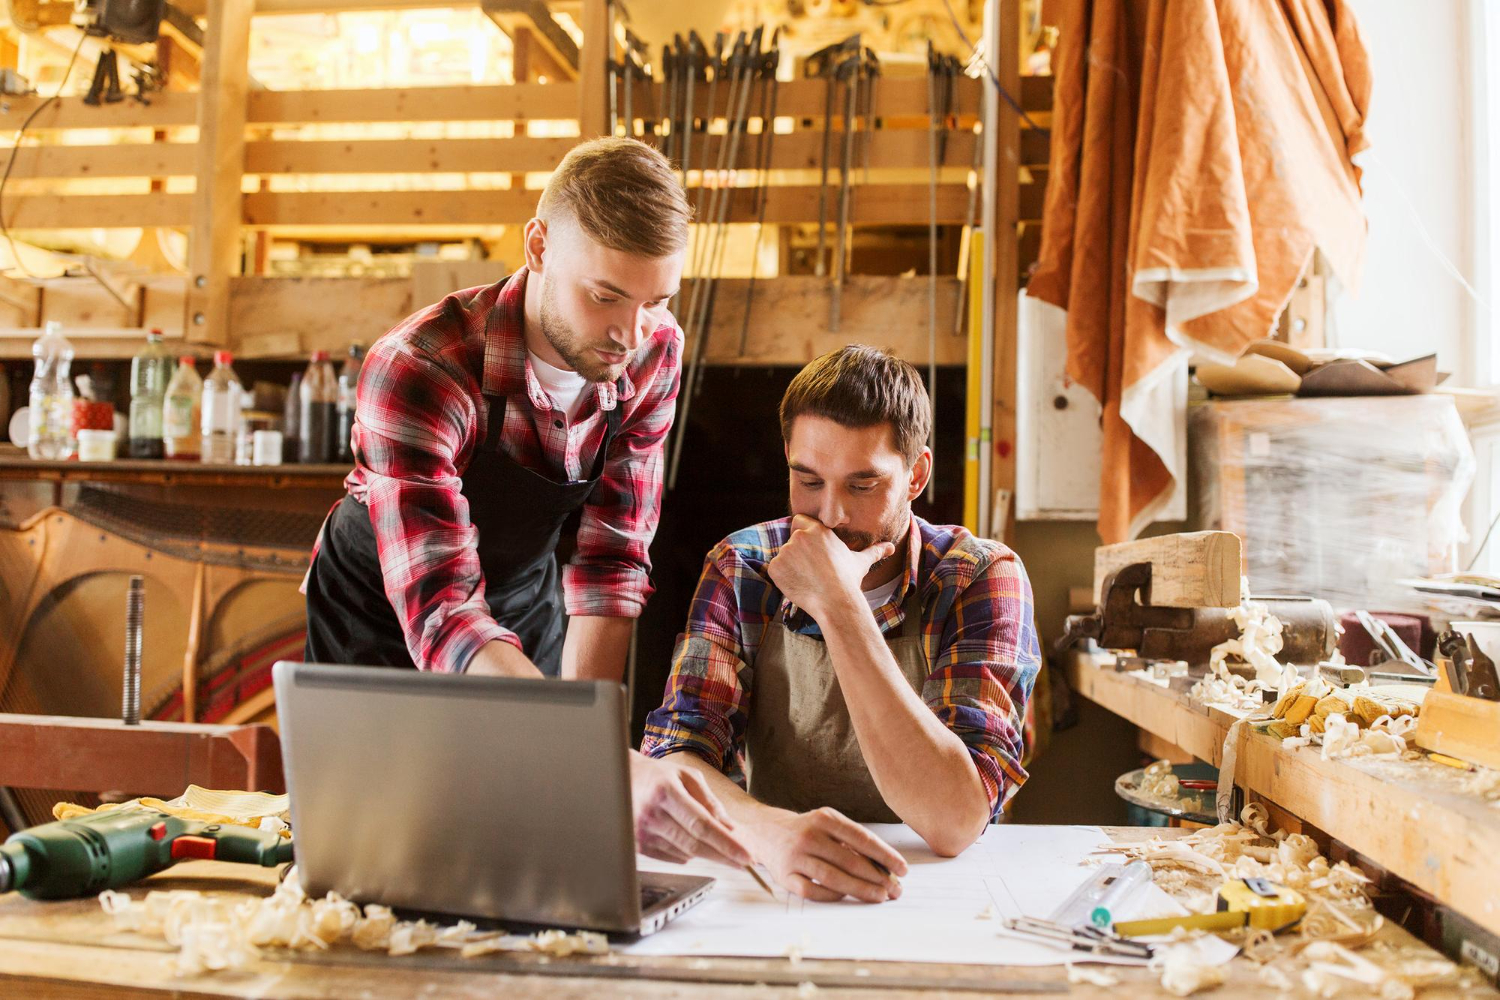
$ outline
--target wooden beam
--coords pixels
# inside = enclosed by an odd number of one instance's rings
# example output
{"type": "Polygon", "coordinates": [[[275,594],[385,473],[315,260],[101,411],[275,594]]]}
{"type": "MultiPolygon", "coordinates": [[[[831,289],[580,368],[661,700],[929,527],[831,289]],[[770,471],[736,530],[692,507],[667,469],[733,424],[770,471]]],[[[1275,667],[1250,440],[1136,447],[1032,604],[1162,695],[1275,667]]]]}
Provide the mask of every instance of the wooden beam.
{"type": "Polygon", "coordinates": [[[193,342],[223,344],[228,340],[230,278],[240,271],[241,184],[245,154],[246,101],[249,91],[248,52],[253,0],[210,0],[198,115],[199,126],[198,161],[192,205],[192,231],[189,252],[190,283],[186,308],[187,338],[193,342]]]}
{"type": "Polygon", "coordinates": [[[1172,534],[1097,547],[1094,560],[1093,602],[1099,604],[1104,579],[1110,574],[1132,563],[1149,562],[1153,566],[1150,601],[1153,606],[1184,608],[1208,607],[1219,608],[1237,608],[1241,602],[1242,540],[1230,531],[1203,531],[1172,534]]]}
{"type": "MultiPolygon", "coordinates": [[[[1002,540],[1010,540],[1014,525],[1014,494],[1016,482],[1016,393],[1018,317],[1018,220],[1030,212],[1019,183],[1019,116],[1007,105],[1000,105],[991,123],[996,129],[997,173],[995,183],[995,219],[985,221],[994,237],[989,241],[994,321],[993,407],[991,413],[991,466],[988,489],[997,508],[991,511],[989,530],[1002,540]]],[[[1002,88],[1013,94],[1021,90],[1019,56],[1020,0],[992,0],[986,7],[987,15],[998,15],[998,23],[986,27],[998,40],[995,70],[1002,88]]],[[[1040,215],[1040,195],[1032,195],[1036,214],[1040,215]]]]}
{"type": "MultiPolygon", "coordinates": [[[[580,72],[580,50],[573,38],[553,16],[541,0],[480,0],[481,11],[515,42],[522,32],[530,36],[529,43],[535,47],[531,58],[542,56],[559,74],[556,79],[570,81],[578,79],[580,72]]],[[[533,66],[533,75],[548,72],[541,67],[533,66]]]]}
{"type": "Polygon", "coordinates": [[[584,34],[584,44],[579,56],[579,77],[577,82],[580,136],[587,139],[607,134],[609,128],[608,111],[607,64],[614,56],[614,41],[609,0],[584,0],[581,16],[581,24],[584,34]]]}

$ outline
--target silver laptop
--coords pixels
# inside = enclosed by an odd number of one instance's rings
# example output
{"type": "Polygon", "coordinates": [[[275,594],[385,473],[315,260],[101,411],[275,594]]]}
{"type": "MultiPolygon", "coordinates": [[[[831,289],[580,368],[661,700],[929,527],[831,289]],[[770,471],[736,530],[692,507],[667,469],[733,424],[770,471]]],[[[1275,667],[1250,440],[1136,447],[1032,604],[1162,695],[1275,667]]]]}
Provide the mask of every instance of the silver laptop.
{"type": "Polygon", "coordinates": [[[320,896],[331,890],[354,900],[429,912],[638,935],[651,933],[705,897],[714,879],[637,871],[622,687],[610,683],[432,674],[393,669],[281,662],[272,668],[299,873],[308,894],[320,896]]]}

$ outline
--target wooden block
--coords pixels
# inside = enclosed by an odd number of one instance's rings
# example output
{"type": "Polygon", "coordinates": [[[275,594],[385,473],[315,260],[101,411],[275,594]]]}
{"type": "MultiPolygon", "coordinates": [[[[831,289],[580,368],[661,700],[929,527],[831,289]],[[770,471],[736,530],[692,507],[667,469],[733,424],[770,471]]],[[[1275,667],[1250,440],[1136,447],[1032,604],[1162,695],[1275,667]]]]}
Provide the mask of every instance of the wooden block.
{"type": "Polygon", "coordinates": [[[1241,603],[1242,541],[1232,532],[1207,531],[1173,534],[1096,548],[1093,591],[1095,604],[1100,601],[1103,582],[1108,575],[1121,567],[1138,562],[1150,562],[1152,567],[1151,603],[1158,607],[1236,607],[1241,603]]]}
{"type": "Polygon", "coordinates": [[[284,791],[279,741],[274,730],[265,726],[228,726],[145,721],[137,726],[126,726],[116,720],[73,717],[0,714],[0,784],[16,787],[98,792],[111,790],[168,797],[179,796],[189,783],[209,788],[284,791]]]}
{"type": "Polygon", "coordinates": [[[411,275],[411,301],[413,309],[420,309],[437,302],[452,292],[477,286],[491,284],[506,277],[508,272],[504,261],[490,260],[434,260],[414,260],[411,275]]]}
{"type": "Polygon", "coordinates": [[[1500,703],[1439,690],[1431,690],[1423,701],[1415,737],[1416,746],[1492,768],[1500,768],[1500,703]]]}

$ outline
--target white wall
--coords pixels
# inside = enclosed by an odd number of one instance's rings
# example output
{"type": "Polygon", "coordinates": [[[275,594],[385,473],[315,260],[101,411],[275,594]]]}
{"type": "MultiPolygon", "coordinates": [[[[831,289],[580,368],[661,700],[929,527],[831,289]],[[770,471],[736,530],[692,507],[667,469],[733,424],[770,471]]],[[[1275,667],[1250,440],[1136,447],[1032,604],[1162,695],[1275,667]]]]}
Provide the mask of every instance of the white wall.
{"type": "Polygon", "coordinates": [[[1357,297],[1345,292],[1333,305],[1333,343],[1379,350],[1398,360],[1436,351],[1440,369],[1454,373],[1450,384],[1470,385],[1488,380],[1479,373],[1488,356],[1475,353],[1474,336],[1485,317],[1463,286],[1444,266],[1439,251],[1476,287],[1482,247],[1477,247],[1472,116],[1479,105],[1471,95],[1471,24],[1478,20],[1469,0],[1349,0],[1369,50],[1373,83],[1367,130],[1373,148],[1362,155],[1364,198],[1369,225],[1364,272],[1357,297]]]}

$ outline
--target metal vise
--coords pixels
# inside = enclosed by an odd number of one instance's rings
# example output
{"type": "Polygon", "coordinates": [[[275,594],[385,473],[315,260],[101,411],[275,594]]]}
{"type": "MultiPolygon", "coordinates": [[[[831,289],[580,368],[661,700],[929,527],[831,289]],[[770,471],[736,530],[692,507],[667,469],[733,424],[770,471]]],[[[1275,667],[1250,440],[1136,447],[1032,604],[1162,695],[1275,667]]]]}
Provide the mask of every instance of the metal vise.
{"type": "MultiPolygon", "coordinates": [[[[1064,634],[1054,648],[1060,652],[1087,638],[1108,649],[1131,649],[1144,659],[1184,660],[1191,666],[1206,665],[1213,647],[1240,634],[1240,628],[1231,617],[1231,609],[1158,607],[1150,603],[1152,567],[1148,562],[1127,564],[1106,577],[1101,588],[1101,604],[1094,614],[1068,616],[1064,634]]],[[[1328,602],[1314,597],[1252,597],[1283,623],[1281,651],[1275,655],[1279,662],[1309,664],[1328,659],[1337,645],[1337,621],[1328,602]]]]}

